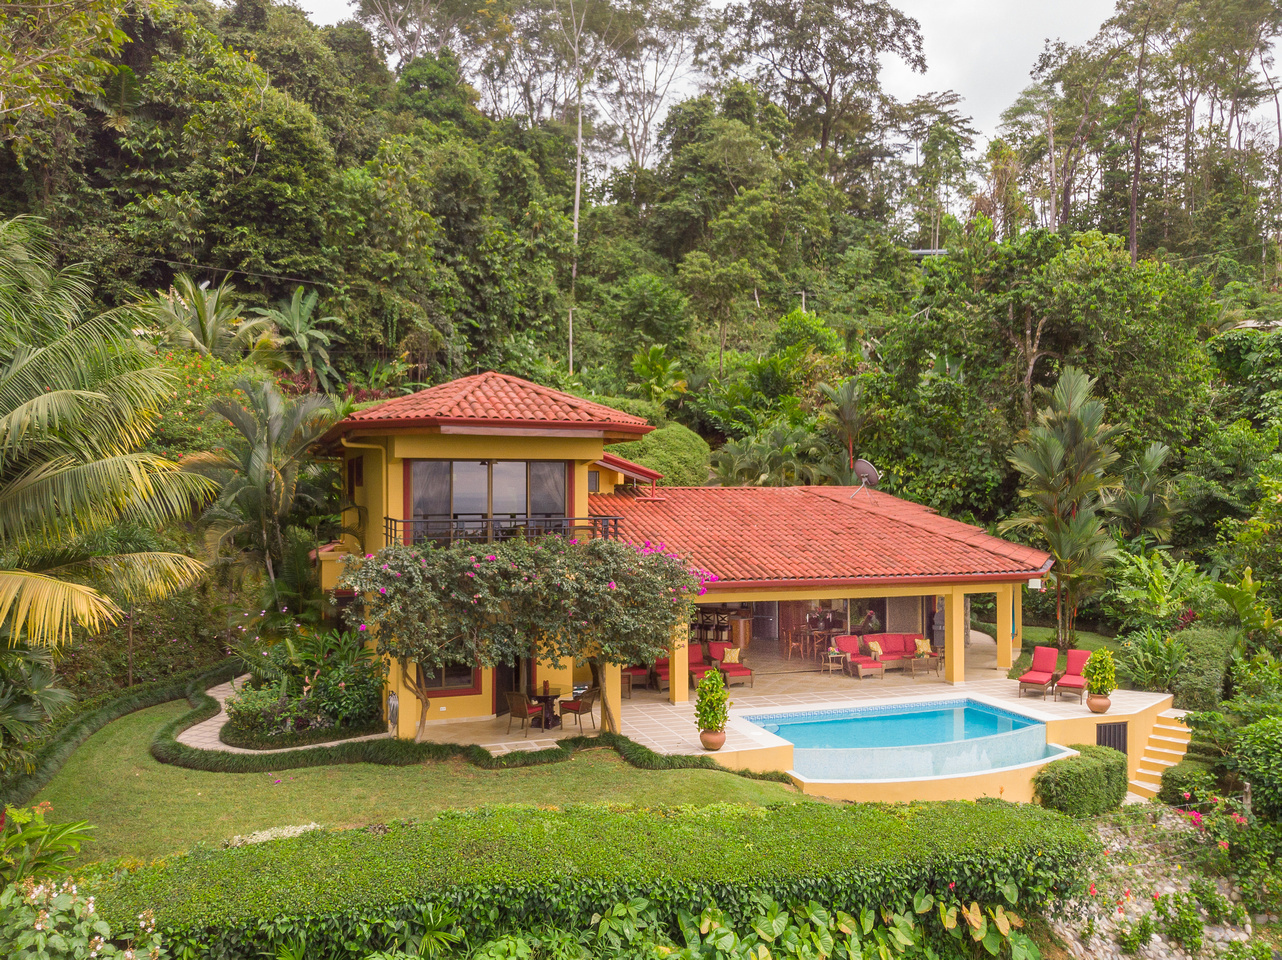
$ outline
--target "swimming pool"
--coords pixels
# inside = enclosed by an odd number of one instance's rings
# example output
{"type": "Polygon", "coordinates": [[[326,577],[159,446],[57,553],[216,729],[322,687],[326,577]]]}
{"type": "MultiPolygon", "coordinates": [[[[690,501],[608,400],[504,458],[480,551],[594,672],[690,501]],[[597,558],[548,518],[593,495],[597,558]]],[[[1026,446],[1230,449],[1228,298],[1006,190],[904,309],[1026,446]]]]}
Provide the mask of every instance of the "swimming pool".
{"type": "Polygon", "coordinates": [[[958,775],[1009,768],[1066,755],[1068,750],[1046,742],[1046,725],[1028,717],[969,699],[745,716],[746,720],[793,744],[794,772],[812,779],[850,781],[897,780],[958,775]]]}

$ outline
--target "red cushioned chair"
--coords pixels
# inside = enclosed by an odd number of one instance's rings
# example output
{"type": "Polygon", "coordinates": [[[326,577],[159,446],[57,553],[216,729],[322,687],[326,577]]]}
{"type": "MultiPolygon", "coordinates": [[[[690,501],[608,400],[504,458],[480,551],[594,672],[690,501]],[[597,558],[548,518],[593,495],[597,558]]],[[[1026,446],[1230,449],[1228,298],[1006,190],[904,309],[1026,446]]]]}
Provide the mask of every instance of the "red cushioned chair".
{"type": "Polygon", "coordinates": [[[1054,683],[1054,673],[1058,658],[1058,650],[1053,647],[1037,646],[1034,650],[1031,669],[1019,678],[1018,696],[1021,696],[1026,688],[1039,690],[1044,698],[1047,691],[1054,683]]]}
{"type": "Polygon", "coordinates": [[[510,732],[513,720],[519,717],[522,721],[522,727],[525,731],[525,735],[528,739],[529,725],[533,718],[542,716],[544,712],[542,704],[530,700],[523,692],[509,691],[506,695],[509,708],[509,723],[508,732],[510,732]]]}
{"type": "Polygon", "coordinates": [[[651,672],[651,676],[656,689],[662,690],[665,685],[669,685],[670,677],[670,669],[669,658],[666,657],[657,659],[651,672]]]}
{"type": "Polygon", "coordinates": [[[727,687],[733,683],[746,683],[750,686],[755,686],[753,671],[741,663],[735,664],[727,664],[723,662],[726,649],[732,648],[733,644],[726,642],[709,643],[709,656],[716,668],[720,670],[724,677],[727,687]]]}
{"type": "Polygon", "coordinates": [[[1065,673],[1055,681],[1054,694],[1058,700],[1061,691],[1076,695],[1081,703],[1083,699],[1087,684],[1083,674],[1083,669],[1090,655],[1090,651],[1074,649],[1067,652],[1065,673]]]}
{"type": "Polygon", "coordinates": [[[592,709],[599,693],[599,689],[594,687],[584,692],[581,696],[574,700],[560,701],[559,706],[560,715],[563,719],[568,714],[575,714],[580,730],[582,729],[581,717],[586,713],[592,720],[594,728],[596,727],[595,716],[592,709]]]}
{"type": "Polygon", "coordinates": [[[717,668],[715,664],[705,661],[703,648],[702,644],[690,644],[687,651],[689,673],[691,684],[696,686],[706,673],[717,668]]]}
{"type": "Polygon", "coordinates": [[[650,668],[642,665],[625,666],[620,673],[629,677],[630,681],[627,687],[629,699],[631,697],[631,690],[639,686],[644,687],[649,686],[650,678],[650,668]]]}

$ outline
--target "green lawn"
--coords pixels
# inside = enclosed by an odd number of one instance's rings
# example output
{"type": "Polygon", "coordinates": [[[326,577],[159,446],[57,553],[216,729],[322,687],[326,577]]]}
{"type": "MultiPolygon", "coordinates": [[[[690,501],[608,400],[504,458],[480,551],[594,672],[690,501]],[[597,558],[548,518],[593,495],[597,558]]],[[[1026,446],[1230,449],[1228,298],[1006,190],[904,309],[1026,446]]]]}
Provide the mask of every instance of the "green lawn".
{"type": "MultiPolygon", "coordinates": [[[[1056,627],[1025,626],[1023,628],[1023,651],[1020,657],[1015,660],[1009,676],[1015,679],[1031,668],[1032,650],[1034,646],[1056,646],[1056,627]]],[[[1116,654],[1120,647],[1117,640],[1095,633],[1078,630],[1077,635],[1077,644],[1079,648],[1090,651],[1106,646],[1116,654]]],[[[1062,670],[1066,667],[1066,657],[1061,653],[1057,663],[1057,669],[1062,670]]],[[[987,625],[991,631],[996,629],[991,625],[987,625]]]]}
{"type": "Polygon", "coordinates": [[[445,808],[494,803],[560,804],[599,801],[676,805],[725,801],[763,804],[799,796],[791,787],[707,770],[645,771],[631,767],[607,749],[580,753],[568,762],[510,770],[485,771],[461,761],[396,767],[356,764],[259,774],[206,773],[159,764],[147,752],[151,737],[162,724],[190,709],[181,701],[139,711],[106,726],[82,746],[36,799],[51,802],[56,821],[87,820],[96,826],[97,841],[85,850],[85,861],[131,856],[147,860],[187,850],[197,843],[219,844],[228,837],[272,827],[316,822],[331,827],[348,827],[428,815],[445,808]]]}

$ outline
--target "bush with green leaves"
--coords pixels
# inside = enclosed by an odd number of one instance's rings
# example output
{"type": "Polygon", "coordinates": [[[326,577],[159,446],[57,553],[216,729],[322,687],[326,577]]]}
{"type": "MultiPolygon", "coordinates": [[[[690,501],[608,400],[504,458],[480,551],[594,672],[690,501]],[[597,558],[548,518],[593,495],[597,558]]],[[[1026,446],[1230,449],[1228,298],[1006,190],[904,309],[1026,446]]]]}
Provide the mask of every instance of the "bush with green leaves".
{"type": "Polygon", "coordinates": [[[1134,955],[1138,954],[1141,948],[1148,945],[1151,939],[1156,932],[1156,925],[1153,913],[1149,912],[1145,914],[1133,923],[1123,924],[1117,929],[1116,938],[1123,954],[1134,955]]]}
{"type": "Polygon", "coordinates": [[[1215,786],[1216,778],[1212,767],[1207,763],[1186,758],[1172,766],[1163,769],[1158,799],[1165,803],[1175,806],[1180,806],[1188,802],[1192,797],[1211,790],[1215,786]]]}
{"type": "Polygon", "coordinates": [[[687,427],[677,423],[669,423],[644,436],[640,440],[611,445],[608,451],[661,473],[663,477],[658,483],[662,486],[703,486],[708,484],[711,470],[711,450],[707,442],[687,427]]]}
{"type": "Polygon", "coordinates": [[[341,944],[356,941],[372,951],[392,947],[386,924],[416,915],[429,904],[456,913],[472,937],[489,938],[538,921],[567,930],[588,925],[603,906],[643,897],[655,905],[661,922],[672,925],[680,912],[718,903],[733,924],[747,928],[766,898],[786,903],[816,901],[833,910],[907,911],[919,890],[945,903],[1013,904],[1032,912],[1080,894],[1100,844],[1071,819],[1039,807],[990,800],[899,805],[862,804],[844,807],[805,801],[768,808],[727,805],[670,809],[593,805],[554,810],[525,807],[488,807],[444,812],[429,820],[341,832],[313,831],[295,838],[222,850],[203,849],[106,880],[98,895],[108,921],[127,921],[152,904],[168,941],[202,955],[215,943],[224,960],[240,960],[302,937],[318,956],[346,956],[341,944]]]}
{"type": "Polygon", "coordinates": [[[1259,816],[1274,820],[1282,819],[1282,715],[1260,720],[1244,728],[1237,739],[1234,760],[1240,778],[1251,783],[1254,807],[1259,816]]]}
{"type": "Polygon", "coordinates": [[[1161,922],[1161,926],[1166,935],[1191,954],[1197,954],[1202,946],[1204,931],[1204,924],[1196,899],[1188,893],[1176,893],[1159,897],[1155,902],[1155,910],[1161,922]]]}
{"type": "Polygon", "coordinates": [[[0,883],[13,883],[30,878],[38,880],[63,875],[67,865],[77,857],[92,828],[86,822],[52,823],[46,822],[45,815],[51,808],[46,801],[29,808],[5,806],[0,818],[0,883]]]}
{"type": "Polygon", "coordinates": [[[1231,654],[1238,637],[1236,631],[1221,627],[1194,625],[1180,632],[1178,636],[1186,648],[1187,656],[1174,684],[1174,707],[1181,709],[1198,711],[1216,709],[1224,696],[1224,685],[1231,654]]]}
{"type": "Polygon", "coordinates": [[[120,958],[124,960],[160,960],[162,943],[151,911],[145,909],[131,922],[116,925],[114,929],[100,917],[92,897],[81,891],[73,880],[28,880],[7,885],[0,893],[0,949],[8,960],[86,960],[90,958],[120,958]],[[122,935],[122,930],[137,930],[132,937],[122,935]],[[127,940],[127,945],[119,948],[114,941],[127,940]]]}
{"type": "Polygon", "coordinates": [[[1122,639],[1118,660],[1118,671],[1132,689],[1160,692],[1172,692],[1182,671],[1187,658],[1187,646],[1179,636],[1165,635],[1163,631],[1154,627],[1147,627],[1122,639]]]}
{"type": "Polygon", "coordinates": [[[1078,755],[1054,761],[1041,769],[1034,778],[1034,786],[1038,800],[1043,806],[1075,816],[1093,816],[1117,808],[1125,798],[1128,789],[1127,758],[1125,754],[1112,748],[1092,745],[1074,745],[1072,749],[1079,751],[1078,755]]]}
{"type": "Polygon", "coordinates": [[[719,670],[708,670],[700,680],[697,687],[695,710],[695,721],[699,731],[718,732],[723,731],[728,720],[729,701],[724,678],[719,670]]]}
{"type": "Polygon", "coordinates": [[[1114,657],[1110,649],[1101,647],[1090,654],[1083,668],[1083,675],[1086,680],[1088,694],[1109,697],[1116,688],[1116,674],[1114,657]]]}

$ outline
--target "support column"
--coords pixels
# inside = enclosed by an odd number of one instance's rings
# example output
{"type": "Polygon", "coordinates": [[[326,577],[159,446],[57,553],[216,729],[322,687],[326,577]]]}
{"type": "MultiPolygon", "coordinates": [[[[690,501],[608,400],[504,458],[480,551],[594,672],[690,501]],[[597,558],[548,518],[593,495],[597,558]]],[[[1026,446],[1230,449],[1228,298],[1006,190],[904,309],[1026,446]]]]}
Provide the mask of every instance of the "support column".
{"type": "Polygon", "coordinates": [[[601,729],[618,734],[622,734],[621,713],[621,667],[617,664],[601,664],[601,680],[602,686],[601,729]]]}
{"type": "Polygon", "coordinates": [[[1022,598],[1024,590],[1024,583],[1013,584],[1012,594],[1013,616],[1012,638],[1013,656],[1018,657],[1022,652],[1022,598]]]}
{"type": "Polygon", "coordinates": [[[945,596],[945,646],[946,650],[945,669],[945,678],[948,683],[955,684],[964,682],[965,665],[965,642],[968,625],[965,621],[965,594],[958,589],[945,596]]]}
{"type": "Polygon", "coordinates": [[[996,593],[996,644],[997,666],[1002,669],[1008,669],[1012,666],[1013,606],[1012,587],[1008,584],[1000,587],[996,593]]]}
{"type": "Polygon", "coordinates": [[[689,698],[689,681],[688,650],[689,628],[688,623],[682,622],[672,628],[669,652],[669,679],[670,683],[669,698],[672,704],[687,702],[689,698]]]}

